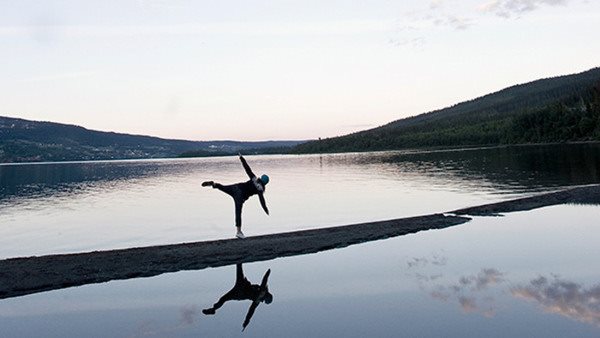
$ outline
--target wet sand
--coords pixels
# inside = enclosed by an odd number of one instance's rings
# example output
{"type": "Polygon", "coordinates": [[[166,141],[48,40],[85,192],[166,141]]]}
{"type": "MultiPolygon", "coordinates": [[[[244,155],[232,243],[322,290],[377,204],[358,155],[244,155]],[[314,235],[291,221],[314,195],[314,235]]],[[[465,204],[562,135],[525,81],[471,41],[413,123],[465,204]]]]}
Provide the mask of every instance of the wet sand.
{"type": "Polygon", "coordinates": [[[155,276],[164,273],[185,270],[195,270],[247,262],[262,261],[282,257],[314,253],[326,250],[433,229],[440,229],[465,223],[470,220],[466,215],[495,215],[505,212],[529,210],[546,206],[569,203],[600,204],[600,185],[594,185],[485,205],[452,211],[453,215],[437,214],[375,222],[252,237],[243,240],[233,239],[191,243],[61,255],[15,258],[0,261],[0,299],[20,296],[39,292],[113,280],[155,276]]]}
{"type": "Polygon", "coordinates": [[[548,206],[563,204],[600,204],[600,185],[588,185],[569,189],[522,198],[501,202],[483,205],[461,209],[449,212],[456,215],[487,216],[494,216],[503,213],[531,210],[548,206]]]}

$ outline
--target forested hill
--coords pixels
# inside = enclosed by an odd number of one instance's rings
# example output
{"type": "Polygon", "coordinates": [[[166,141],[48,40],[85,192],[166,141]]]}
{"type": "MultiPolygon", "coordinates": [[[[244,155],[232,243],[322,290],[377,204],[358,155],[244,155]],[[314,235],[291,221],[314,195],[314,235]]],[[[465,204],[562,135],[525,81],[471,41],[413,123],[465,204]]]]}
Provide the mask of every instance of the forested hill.
{"type": "Polygon", "coordinates": [[[398,149],[407,148],[483,145],[600,140],[600,68],[595,68],[582,73],[539,80],[524,84],[513,86],[491,94],[446,108],[395,121],[380,127],[343,136],[300,144],[292,150],[297,153],[320,152],[337,152],[398,149]]]}
{"type": "Polygon", "coordinates": [[[191,151],[200,151],[205,157],[212,154],[221,155],[251,149],[255,151],[265,148],[289,147],[298,144],[300,141],[275,141],[253,142],[225,141],[194,141],[163,139],[155,137],[96,131],[77,126],[48,122],[40,122],[0,116],[0,163],[13,162],[48,161],[123,159],[146,158],[155,158],[176,157],[183,153],[191,151]]]}

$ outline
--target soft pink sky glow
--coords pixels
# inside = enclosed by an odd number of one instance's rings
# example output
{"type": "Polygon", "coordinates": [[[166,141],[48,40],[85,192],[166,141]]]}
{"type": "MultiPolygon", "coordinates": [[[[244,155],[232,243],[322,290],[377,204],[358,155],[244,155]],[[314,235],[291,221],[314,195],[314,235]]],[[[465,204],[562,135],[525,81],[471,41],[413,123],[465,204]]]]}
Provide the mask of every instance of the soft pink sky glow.
{"type": "Polygon", "coordinates": [[[220,1],[140,1],[22,1],[3,4],[0,13],[0,63],[0,115],[75,124],[94,129],[194,140],[231,139],[243,140],[304,139],[334,136],[378,126],[397,119],[441,108],[513,85],[545,77],[575,73],[600,65],[600,44],[595,43],[600,26],[600,3],[585,0],[407,1],[393,3],[382,1],[354,4],[343,1],[220,1]]]}

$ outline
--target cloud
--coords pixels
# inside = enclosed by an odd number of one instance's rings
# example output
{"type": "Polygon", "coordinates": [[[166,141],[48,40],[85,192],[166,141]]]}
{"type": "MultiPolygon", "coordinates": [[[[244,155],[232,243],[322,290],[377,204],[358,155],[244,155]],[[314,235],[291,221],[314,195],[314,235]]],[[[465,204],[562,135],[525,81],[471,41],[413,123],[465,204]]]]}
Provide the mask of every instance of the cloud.
{"type": "MultiPolygon", "coordinates": [[[[494,268],[485,268],[476,274],[460,276],[455,283],[443,284],[443,274],[422,273],[420,269],[426,269],[431,267],[431,259],[423,258],[413,258],[408,265],[418,271],[413,274],[421,289],[434,299],[444,302],[455,302],[466,313],[478,313],[486,317],[493,317],[496,313],[496,303],[493,296],[495,291],[493,287],[507,282],[506,274],[494,268]]],[[[539,276],[523,286],[510,287],[509,291],[515,298],[537,303],[542,310],[546,312],[560,315],[570,319],[600,327],[600,284],[587,288],[581,284],[552,275],[552,277],[539,276]]]]}
{"type": "Polygon", "coordinates": [[[432,257],[431,262],[431,264],[438,266],[444,266],[446,265],[448,260],[447,257],[434,254],[432,257]]]}
{"type": "Polygon", "coordinates": [[[429,293],[432,298],[440,300],[445,302],[446,300],[447,302],[450,297],[450,295],[441,291],[437,290],[435,290],[429,293]]]}
{"type": "Polygon", "coordinates": [[[567,318],[581,322],[600,326],[600,284],[587,289],[580,284],[555,277],[551,280],[543,276],[530,281],[529,285],[512,288],[511,291],[512,295],[518,298],[537,303],[545,312],[558,314],[567,318]]]}
{"type": "Polygon", "coordinates": [[[185,306],[180,309],[181,319],[180,321],[182,325],[190,325],[194,324],[196,318],[199,312],[197,306],[193,305],[189,305],[185,306]]]}
{"type": "Polygon", "coordinates": [[[471,289],[479,291],[485,289],[490,286],[497,284],[504,281],[503,274],[497,270],[492,268],[482,269],[482,271],[475,276],[468,276],[462,277],[459,281],[463,287],[471,287],[471,289]]]}
{"type": "Polygon", "coordinates": [[[410,268],[422,266],[426,266],[428,263],[429,262],[427,258],[423,258],[413,257],[412,259],[407,262],[408,267],[410,268]]]}
{"type": "Polygon", "coordinates": [[[535,11],[544,7],[557,6],[566,6],[571,0],[489,0],[477,6],[467,6],[456,1],[450,5],[448,0],[433,0],[426,4],[422,4],[420,9],[416,9],[406,13],[397,21],[397,26],[393,37],[388,40],[389,44],[396,47],[422,47],[431,38],[444,29],[450,29],[457,32],[467,30],[475,26],[481,18],[491,14],[499,17],[508,18],[514,17],[518,18],[527,13],[535,11]]]}
{"type": "Polygon", "coordinates": [[[492,13],[500,17],[509,18],[515,15],[519,15],[536,10],[544,6],[549,6],[566,5],[568,0],[492,0],[480,6],[479,10],[484,13],[492,13]]]}
{"type": "Polygon", "coordinates": [[[494,305],[495,301],[493,297],[481,297],[479,293],[491,287],[504,281],[504,274],[496,269],[492,268],[484,268],[477,275],[463,276],[458,279],[458,284],[452,285],[449,288],[455,295],[463,311],[467,313],[481,312],[484,316],[489,317],[493,316],[495,314],[494,305]],[[480,303],[486,303],[488,309],[481,309],[478,305],[478,298],[480,303]]]}
{"type": "Polygon", "coordinates": [[[470,297],[460,296],[459,295],[458,300],[463,310],[464,311],[468,313],[475,312],[478,310],[475,299],[470,297]]]}
{"type": "Polygon", "coordinates": [[[444,0],[432,0],[430,3],[429,8],[433,10],[436,9],[437,9],[443,6],[444,0]]]}
{"type": "Polygon", "coordinates": [[[474,25],[474,21],[471,15],[463,9],[452,6],[445,6],[446,0],[435,0],[430,2],[428,6],[405,13],[396,22],[396,26],[393,37],[388,40],[389,44],[396,47],[408,46],[415,47],[422,47],[430,37],[437,34],[442,30],[449,28],[455,31],[464,31],[474,25]]]}
{"type": "Polygon", "coordinates": [[[432,254],[431,258],[423,257],[414,257],[410,259],[407,263],[407,264],[409,268],[418,267],[424,267],[430,264],[438,266],[444,266],[446,265],[448,260],[447,257],[436,254],[432,254]]]}
{"type": "Polygon", "coordinates": [[[459,16],[455,15],[444,15],[435,19],[433,22],[436,26],[448,26],[456,30],[465,30],[473,25],[473,19],[466,17],[459,16]]]}
{"type": "Polygon", "coordinates": [[[173,334],[189,327],[195,324],[199,311],[198,307],[195,305],[184,305],[179,309],[180,315],[179,323],[175,325],[165,325],[149,319],[141,322],[139,324],[130,337],[134,338],[137,337],[146,337],[153,336],[157,337],[172,336],[180,336],[180,334],[173,334]]]}
{"type": "Polygon", "coordinates": [[[425,38],[422,36],[417,36],[419,37],[405,38],[390,38],[388,41],[389,44],[396,47],[407,46],[418,47],[423,46],[425,42],[425,38]]]}
{"type": "Polygon", "coordinates": [[[413,274],[419,284],[420,289],[426,292],[434,299],[445,302],[457,302],[458,306],[466,313],[479,313],[486,317],[493,317],[496,312],[495,300],[491,293],[490,288],[505,281],[505,274],[494,268],[485,268],[474,275],[467,275],[459,277],[456,283],[452,284],[443,284],[444,276],[440,273],[423,273],[421,269],[428,269],[434,267],[441,267],[447,264],[447,257],[435,256],[432,258],[413,258],[408,261],[408,267],[418,271],[413,274]]]}

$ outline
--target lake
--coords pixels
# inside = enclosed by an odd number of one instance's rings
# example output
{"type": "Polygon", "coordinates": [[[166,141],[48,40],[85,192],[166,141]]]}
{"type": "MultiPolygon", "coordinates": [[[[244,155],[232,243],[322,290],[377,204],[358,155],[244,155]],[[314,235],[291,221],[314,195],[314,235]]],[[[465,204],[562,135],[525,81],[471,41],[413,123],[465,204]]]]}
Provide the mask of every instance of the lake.
{"type": "MultiPolygon", "coordinates": [[[[595,257],[600,254],[598,221],[600,207],[591,205],[561,205],[496,217],[477,217],[465,224],[441,230],[429,231],[312,254],[231,266],[82,286],[0,300],[0,323],[6,336],[90,337],[285,336],[297,337],[344,336],[412,337],[435,336],[457,337],[504,336],[548,337],[597,337],[600,333],[600,278],[595,257]],[[212,315],[202,313],[233,287],[240,273],[257,286],[269,268],[268,287],[274,302],[259,304],[245,332],[240,331],[251,301],[228,301],[212,315]]],[[[596,144],[528,146],[425,152],[416,151],[322,155],[248,156],[247,160],[256,174],[267,173],[271,178],[265,196],[272,215],[264,215],[255,196],[244,205],[244,232],[250,236],[435,213],[578,185],[600,183],[600,146],[596,144]]],[[[237,157],[216,158],[0,165],[0,256],[4,258],[180,243],[232,237],[235,232],[232,199],[216,190],[199,186],[206,179],[228,184],[247,179],[237,157]]]]}

